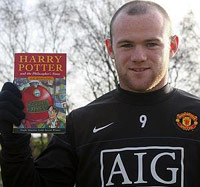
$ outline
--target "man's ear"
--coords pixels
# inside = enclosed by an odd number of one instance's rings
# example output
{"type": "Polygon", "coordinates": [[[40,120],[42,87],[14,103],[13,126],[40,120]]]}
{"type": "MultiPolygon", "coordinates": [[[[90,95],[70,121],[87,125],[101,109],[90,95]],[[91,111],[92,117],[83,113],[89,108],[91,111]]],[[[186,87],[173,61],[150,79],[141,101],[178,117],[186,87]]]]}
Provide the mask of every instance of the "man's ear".
{"type": "Polygon", "coordinates": [[[170,59],[174,57],[177,51],[178,51],[179,39],[177,35],[175,35],[171,37],[170,50],[170,59]]]}
{"type": "Polygon", "coordinates": [[[111,41],[110,39],[106,39],[105,43],[107,48],[108,53],[111,58],[114,59],[114,55],[111,41]]]}

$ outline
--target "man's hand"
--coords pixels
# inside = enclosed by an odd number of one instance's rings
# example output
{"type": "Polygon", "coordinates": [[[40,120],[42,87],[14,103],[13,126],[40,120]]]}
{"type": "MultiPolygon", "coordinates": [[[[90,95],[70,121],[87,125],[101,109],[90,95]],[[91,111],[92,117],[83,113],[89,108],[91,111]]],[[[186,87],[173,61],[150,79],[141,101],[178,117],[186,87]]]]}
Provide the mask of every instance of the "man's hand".
{"type": "Polygon", "coordinates": [[[21,122],[21,120],[25,118],[25,115],[23,111],[24,106],[21,99],[22,97],[20,92],[18,88],[13,84],[9,82],[5,83],[0,93],[0,133],[5,134],[9,134],[11,133],[13,128],[13,124],[16,124],[14,125],[19,126],[21,122]]]}

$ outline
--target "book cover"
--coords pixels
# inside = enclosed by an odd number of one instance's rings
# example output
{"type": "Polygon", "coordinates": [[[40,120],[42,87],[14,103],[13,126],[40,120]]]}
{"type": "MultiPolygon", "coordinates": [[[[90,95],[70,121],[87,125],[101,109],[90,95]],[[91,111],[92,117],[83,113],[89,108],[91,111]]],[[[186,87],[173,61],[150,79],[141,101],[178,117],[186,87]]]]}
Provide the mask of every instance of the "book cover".
{"type": "Polygon", "coordinates": [[[24,104],[24,111],[26,116],[19,127],[14,126],[13,131],[15,133],[25,132],[32,133],[64,133],[66,124],[66,61],[67,55],[63,53],[16,53],[14,61],[14,82],[18,87],[22,94],[22,100],[24,104]]]}

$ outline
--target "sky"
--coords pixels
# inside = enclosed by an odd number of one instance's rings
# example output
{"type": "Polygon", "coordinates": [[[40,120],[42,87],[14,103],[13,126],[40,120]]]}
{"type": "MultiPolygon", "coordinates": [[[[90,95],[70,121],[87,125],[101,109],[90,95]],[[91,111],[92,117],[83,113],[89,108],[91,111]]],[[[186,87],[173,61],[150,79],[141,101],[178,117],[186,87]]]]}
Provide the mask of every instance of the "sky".
{"type": "Polygon", "coordinates": [[[175,27],[180,22],[184,15],[186,15],[189,10],[192,10],[194,12],[196,20],[200,26],[200,16],[199,1],[195,0],[151,0],[161,5],[168,13],[171,18],[173,26],[175,27]]]}
{"type": "MultiPolygon", "coordinates": [[[[200,14],[199,1],[197,0],[151,0],[149,1],[153,1],[161,5],[168,13],[172,21],[172,27],[174,32],[176,32],[173,34],[178,34],[178,28],[179,24],[183,17],[185,15],[191,10],[194,12],[196,21],[200,27],[200,14]]],[[[36,5],[39,0],[24,0],[25,3],[28,7],[32,8],[36,5]]],[[[69,1],[69,2],[74,0],[66,0],[69,1]]],[[[84,1],[87,3],[87,0],[84,1]]],[[[97,1],[99,0],[95,0],[93,1],[97,1]]]]}
{"type": "MultiPolygon", "coordinates": [[[[182,16],[186,14],[189,9],[192,9],[194,11],[198,18],[200,24],[200,16],[199,1],[197,0],[150,0],[159,4],[164,7],[172,18],[172,20],[176,22],[177,23],[181,20],[182,16]]],[[[34,6],[39,0],[24,0],[25,4],[30,7],[34,6]]],[[[72,0],[67,0],[70,1],[74,1],[72,0]]],[[[87,3],[87,0],[84,1],[87,3]]],[[[96,1],[98,0],[93,0],[96,1]]]]}

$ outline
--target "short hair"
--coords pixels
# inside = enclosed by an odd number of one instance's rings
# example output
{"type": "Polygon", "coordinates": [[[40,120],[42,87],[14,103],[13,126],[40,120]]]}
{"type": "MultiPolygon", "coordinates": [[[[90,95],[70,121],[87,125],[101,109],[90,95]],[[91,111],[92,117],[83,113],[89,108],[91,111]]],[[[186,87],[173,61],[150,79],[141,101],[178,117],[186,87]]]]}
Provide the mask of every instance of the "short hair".
{"type": "Polygon", "coordinates": [[[159,11],[163,16],[166,20],[168,20],[170,27],[170,33],[171,31],[171,21],[169,16],[165,9],[159,5],[155,3],[150,1],[134,0],[135,1],[131,1],[125,4],[118,9],[113,16],[110,23],[110,38],[112,43],[112,35],[113,37],[112,30],[113,24],[117,16],[122,12],[126,13],[128,15],[142,15],[147,13],[151,11],[153,8],[159,11]]]}

